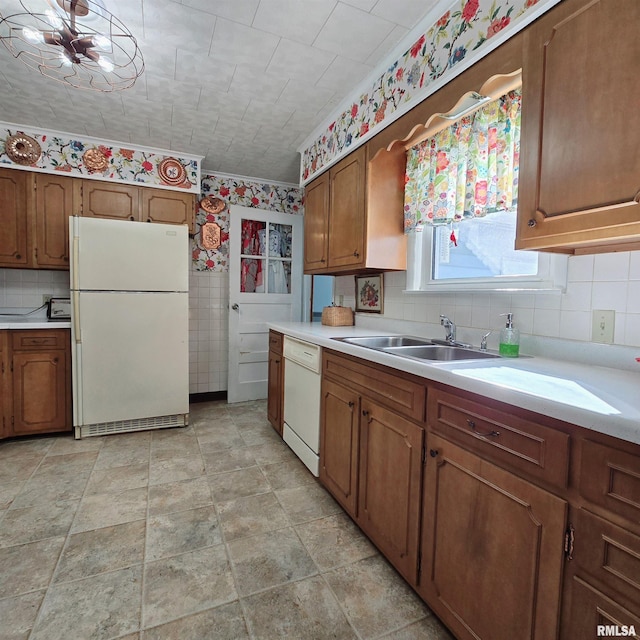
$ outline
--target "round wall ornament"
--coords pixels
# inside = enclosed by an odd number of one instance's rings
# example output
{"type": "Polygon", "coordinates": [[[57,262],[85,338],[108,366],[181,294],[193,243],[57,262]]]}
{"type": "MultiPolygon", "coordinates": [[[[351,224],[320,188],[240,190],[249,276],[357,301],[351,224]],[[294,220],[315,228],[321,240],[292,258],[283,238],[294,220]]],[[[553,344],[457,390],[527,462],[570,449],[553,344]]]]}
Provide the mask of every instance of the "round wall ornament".
{"type": "Polygon", "coordinates": [[[227,204],[222,199],[215,197],[209,196],[205,196],[199,203],[202,209],[206,212],[212,214],[218,214],[222,212],[227,204]]]}
{"type": "Polygon", "coordinates": [[[108,158],[96,147],[89,149],[82,156],[85,167],[89,170],[90,173],[97,172],[104,172],[108,166],[108,158]]]}
{"type": "Polygon", "coordinates": [[[5,140],[5,152],[10,159],[14,162],[21,165],[31,165],[38,161],[41,155],[41,146],[35,139],[22,133],[18,133],[7,137],[5,140]]]}
{"type": "Polygon", "coordinates": [[[187,174],[184,166],[175,158],[166,158],[158,164],[158,173],[162,181],[167,184],[173,186],[182,185],[187,179],[187,174]]]}

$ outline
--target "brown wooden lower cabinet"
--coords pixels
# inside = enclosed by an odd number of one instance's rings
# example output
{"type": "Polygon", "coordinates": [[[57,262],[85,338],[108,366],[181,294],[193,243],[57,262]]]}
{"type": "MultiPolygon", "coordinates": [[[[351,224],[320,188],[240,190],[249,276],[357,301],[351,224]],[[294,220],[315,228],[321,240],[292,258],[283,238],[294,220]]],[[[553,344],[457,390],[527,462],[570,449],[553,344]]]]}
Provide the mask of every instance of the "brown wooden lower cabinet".
{"type": "Polygon", "coordinates": [[[279,435],[282,436],[283,430],[283,408],[284,364],[282,352],[283,342],[283,335],[270,329],[269,340],[268,379],[268,392],[267,415],[269,421],[279,435]]]}
{"type": "Polygon", "coordinates": [[[459,640],[593,640],[614,630],[624,633],[633,627],[640,638],[640,446],[359,359],[324,350],[321,416],[320,481],[459,640]]]}
{"type": "Polygon", "coordinates": [[[546,640],[557,637],[563,564],[563,546],[567,502],[528,482],[437,436],[429,436],[427,466],[425,475],[421,574],[419,592],[459,639],[516,640],[546,640]]]}
{"type": "Polygon", "coordinates": [[[3,393],[4,437],[68,431],[72,429],[71,412],[71,388],[70,333],[68,329],[54,330],[45,329],[22,331],[3,331],[8,349],[4,358],[3,393]]]}

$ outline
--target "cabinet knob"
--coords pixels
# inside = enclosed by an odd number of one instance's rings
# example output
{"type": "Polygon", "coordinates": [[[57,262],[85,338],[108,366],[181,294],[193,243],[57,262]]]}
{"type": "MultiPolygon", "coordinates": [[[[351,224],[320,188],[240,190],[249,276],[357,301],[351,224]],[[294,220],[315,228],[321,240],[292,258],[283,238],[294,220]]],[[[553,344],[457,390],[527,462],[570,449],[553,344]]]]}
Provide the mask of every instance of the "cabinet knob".
{"type": "Polygon", "coordinates": [[[357,250],[353,252],[353,256],[357,258],[358,256],[359,258],[359,253],[357,250]]]}
{"type": "Polygon", "coordinates": [[[59,358],[57,357],[56,356],[53,360],[53,361],[56,365],[59,361],[59,358]]]}
{"type": "Polygon", "coordinates": [[[438,450],[432,449],[430,449],[430,453],[429,451],[431,457],[434,458],[438,456],[438,450]]]}
{"type": "Polygon", "coordinates": [[[21,254],[16,254],[16,259],[19,259],[17,260],[21,259],[21,254]]]}
{"type": "Polygon", "coordinates": [[[277,364],[279,364],[281,362],[280,359],[276,359],[273,361],[277,364]]]}
{"type": "Polygon", "coordinates": [[[367,416],[369,415],[369,411],[367,410],[363,410],[362,413],[362,415],[366,417],[367,416]]]}
{"type": "Polygon", "coordinates": [[[349,401],[348,404],[349,407],[352,408],[353,408],[355,403],[353,401],[349,401]]]}
{"type": "Polygon", "coordinates": [[[149,217],[147,220],[147,223],[151,223],[152,221],[149,217]]]}
{"type": "Polygon", "coordinates": [[[134,221],[135,220],[134,216],[130,216],[129,219],[130,221],[134,221]]]}
{"type": "Polygon", "coordinates": [[[327,262],[326,261],[325,258],[323,258],[319,261],[323,263],[327,262]]]}
{"type": "Polygon", "coordinates": [[[527,225],[531,228],[535,227],[537,224],[536,220],[532,219],[529,219],[527,225]]]}

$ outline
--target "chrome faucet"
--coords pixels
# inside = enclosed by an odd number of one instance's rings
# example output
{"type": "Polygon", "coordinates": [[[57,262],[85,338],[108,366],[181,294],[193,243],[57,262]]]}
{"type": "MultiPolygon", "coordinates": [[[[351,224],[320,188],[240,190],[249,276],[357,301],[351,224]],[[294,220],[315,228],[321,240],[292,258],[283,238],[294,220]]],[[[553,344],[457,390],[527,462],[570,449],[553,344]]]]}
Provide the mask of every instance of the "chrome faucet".
{"type": "Polygon", "coordinates": [[[486,334],[482,336],[480,344],[480,350],[485,351],[487,350],[487,340],[489,336],[493,331],[494,330],[489,330],[486,334]]]}
{"type": "Polygon", "coordinates": [[[449,343],[454,344],[456,341],[456,326],[447,316],[440,314],[440,323],[445,329],[446,333],[445,340],[449,343]]]}

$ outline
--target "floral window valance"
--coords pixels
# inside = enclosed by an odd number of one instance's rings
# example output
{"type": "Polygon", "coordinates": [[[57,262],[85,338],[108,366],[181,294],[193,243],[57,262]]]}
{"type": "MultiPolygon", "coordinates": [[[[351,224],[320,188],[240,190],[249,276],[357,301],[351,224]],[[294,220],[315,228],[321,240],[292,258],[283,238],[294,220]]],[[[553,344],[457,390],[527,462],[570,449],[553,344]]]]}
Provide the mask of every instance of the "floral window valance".
{"type": "Polygon", "coordinates": [[[421,230],[423,226],[458,222],[467,218],[482,217],[492,212],[513,209],[517,201],[521,116],[521,92],[519,88],[485,105],[472,114],[461,119],[408,150],[404,200],[405,232],[421,230]]]}

